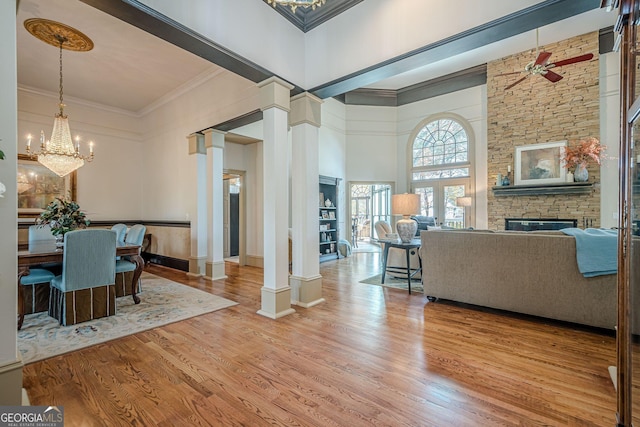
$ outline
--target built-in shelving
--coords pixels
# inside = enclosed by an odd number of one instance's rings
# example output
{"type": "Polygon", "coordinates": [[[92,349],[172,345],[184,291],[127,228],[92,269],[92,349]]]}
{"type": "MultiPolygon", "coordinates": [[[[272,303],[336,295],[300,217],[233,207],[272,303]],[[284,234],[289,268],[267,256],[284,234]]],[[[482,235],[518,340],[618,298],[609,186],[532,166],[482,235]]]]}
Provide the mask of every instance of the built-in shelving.
{"type": "Polygon", "coordinates": [[[585,194],[590,194],[594,183],[584,182],[575,182],[573,183],[567,183],[540,185],[524,185],[502,186],[495,186],[491,188],[495,197],[505,196],[520,196],[543,195],[585,194]]]}
{"type": "Polygon", "coordinates": [[[320,201],[319,212],[319,256],[321,262],[327,260],[339,258],[338,243],[339,236],[338,207],[338,187],[340,179],[324,176],[320,176],[319,183],[320,201]],[[330,204],[324,204],[328,200],[330,204]]]}

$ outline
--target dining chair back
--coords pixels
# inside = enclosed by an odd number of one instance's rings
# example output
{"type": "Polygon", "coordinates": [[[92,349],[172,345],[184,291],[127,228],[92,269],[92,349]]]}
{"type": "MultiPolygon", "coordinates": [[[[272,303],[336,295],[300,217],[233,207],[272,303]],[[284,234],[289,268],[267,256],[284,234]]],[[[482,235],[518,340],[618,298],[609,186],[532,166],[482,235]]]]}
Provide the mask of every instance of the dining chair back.
{"type": "Polygon", "coordinates": [[[127,233],[127,227],[125,224],[121,223],[116,223],[118,224],[114,224],[111,228],[112,231],[116,232],[117,238],[117,243],[119,244],[123,244],[125,240],[125,237],[127,233]]]}
{"type": "Polygon", "coordinates": [[[48,241],[55,242],[55,237],[52,233],[50,224],[43,224],[41,225],[35,225],[29,226],[28,233],[28,241],[30,245],[35,242],[39,242],[48,241]]]}
{"type": "Polygon", "coordinates": [[[146,227],[141,224],[136,224],[131,227],[126,236],[125,241],[128,244],[141,246],[143,242],[145,231],[146,233],[146,227]]]}
{"type": "Polygon", "coordinates": [[[68,325],[115,314],[115,293],[116,233],[110,230],[102,229],[85,229],[68,232],[65,237],[62,274],[51,281],[51,290],[49,310],[49,314],[59,320],[61,325],[68,325]]]}
{"type": "MultiPolygon", "coordinates": [[[[47,311],[49,303],[49,283],[55,276],[54,271],[59,271],[62,266],[58,263],[48,263],[35,268],[29,268],[29,274],[20,278],[20,285],[25,286],[22,290],[23,294],[23,304],[22,313],[29,314],[38,312],[47,311]]],[[[39,243],[46,242],[55,243],[55,236],[53,235],[49,224],[30,226],[28,230],[28,240],[29,246],[39,243]]]]}
{"type": "MultiPolygon", "coordinates": [[[[116,261],[116,295],[117,297],[129,295],[132,293],[132,287],[133,273],[136,269],[136,265],[132,260],[127,257],[121,257],[123,258],[116,261]]],[[[125,244],[142,246],[147,227],[141,224],[134,224],[129,230],[125,239],[125,244]]],[[[137,287],[136,293],[142,292],[141,282],[141,278],[136,285],[137,287]]]]}

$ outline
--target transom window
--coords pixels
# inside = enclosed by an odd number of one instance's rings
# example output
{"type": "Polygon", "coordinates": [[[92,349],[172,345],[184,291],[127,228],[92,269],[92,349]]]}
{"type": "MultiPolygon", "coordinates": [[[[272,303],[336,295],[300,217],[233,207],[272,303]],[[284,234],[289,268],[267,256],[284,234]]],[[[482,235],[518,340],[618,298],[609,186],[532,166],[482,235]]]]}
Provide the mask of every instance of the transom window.
{"type": "Polygon", "coordinates": [[[413,154],[412,158],[413,174],[412,181],[460,177],[468,177],[470,172],[468,167],[469,159],[469,146],[467,134],[461,124],[452,119],[439,119],[429,123],[420,130],[413,141],[413,154]]]}

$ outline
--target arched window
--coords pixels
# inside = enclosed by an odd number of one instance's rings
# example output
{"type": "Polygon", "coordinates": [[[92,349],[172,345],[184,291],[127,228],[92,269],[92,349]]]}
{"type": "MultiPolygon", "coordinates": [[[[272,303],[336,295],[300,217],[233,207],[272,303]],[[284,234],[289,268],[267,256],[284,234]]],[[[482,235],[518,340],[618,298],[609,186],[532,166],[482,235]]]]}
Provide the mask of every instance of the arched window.
{"type": "Polygon", "coordinates": [[[456,228],[469,227],[473,222],[472,208],[467,207],[470,195],[472,195],[472,148],[470,127],[463,118],[448,114],[431,117],[420,123],[413,133],[410,140],[410,178],[413,191],[422,195],[422,215],[435,217],[438,224],[456,228]],[[460,200],[465,197],[465,201],[460,200]]]}

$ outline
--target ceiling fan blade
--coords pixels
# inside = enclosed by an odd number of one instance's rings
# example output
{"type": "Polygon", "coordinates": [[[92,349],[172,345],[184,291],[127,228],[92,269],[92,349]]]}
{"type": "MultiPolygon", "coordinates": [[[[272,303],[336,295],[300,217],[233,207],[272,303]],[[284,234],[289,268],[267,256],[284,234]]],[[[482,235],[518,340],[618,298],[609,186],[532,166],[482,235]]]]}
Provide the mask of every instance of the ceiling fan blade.
{"type": "Polygon", "coordinates": [[[548,71],[548,69],[546,72],[542,74],[543,77],[550,81],[554,83],[557,82],[563,78],[564,77],[552,71],[548,71]]]}
{"type": "Polygon", "coordinates": [[[545,63],[553,53],[549,52],[541,51],[543,52],[540,52],[537,58],[534,63],[534,65],[541,65],[545,63]]]}
{"type": "Polygon", "coordinates": [[[521,74],[525,72],[523,71],[518,71],[514,72],[510,72],[498,74],[495,75],[495,77],[511,75],[516,74],[521,74]]]}
{"type": "Polygon", "coordinates": [[[525,80],[530,74],[528,74],[526,75],[505,88],[505,91],[511,88],[525,80]]]}
{"type": "Polygon", "coordinates": [[[547,65],[547,69],[548,68],[558,67],[575,63],[585,61],[592,59],[594,55],[591,53],[587,54],[586,54],[567,59],[563,60],[553,63],[547,65]]]}

